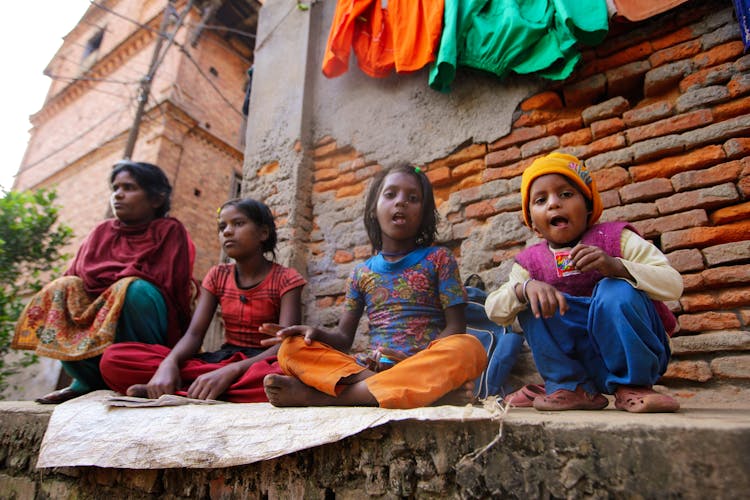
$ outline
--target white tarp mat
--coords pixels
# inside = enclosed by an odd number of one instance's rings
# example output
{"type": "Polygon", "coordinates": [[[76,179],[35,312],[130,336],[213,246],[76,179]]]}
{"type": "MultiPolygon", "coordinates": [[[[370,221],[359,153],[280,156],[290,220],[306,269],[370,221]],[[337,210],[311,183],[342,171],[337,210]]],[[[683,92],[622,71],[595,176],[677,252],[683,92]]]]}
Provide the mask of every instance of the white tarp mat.
{"type": "Polygon", "coordinates": [[[76,466],[141,469],[182,468],[220,468],[248,464],[336,441],[390,421],[407,420],[431,420],[466,421],[492,419],[491,411],[475,406],[443,406],[401,410],[361,407],[276,408],[268,403],[240,404],[206,404],[152,407],[111,407],[106,400],[116,394],[108,391],[97,391],[61,404],[54,411],[43,439],[37,464],[37,468],[76,466]]]}

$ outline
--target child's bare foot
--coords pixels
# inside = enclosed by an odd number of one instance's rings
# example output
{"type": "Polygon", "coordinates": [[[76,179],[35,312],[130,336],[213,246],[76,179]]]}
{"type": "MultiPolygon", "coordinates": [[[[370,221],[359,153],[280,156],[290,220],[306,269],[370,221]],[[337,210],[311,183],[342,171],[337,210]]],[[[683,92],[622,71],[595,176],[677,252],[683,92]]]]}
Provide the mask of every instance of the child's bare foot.
{"type": "Polygon", "coordinates": [[[463,406],[467,404],[471,404],[475,401],[474,392],[474,381],[467,381],[464,385],[448,393],[432,404],[432,406],[447,405],[463,406]]]}
{"type": "Polygon", "coordinates": [[[275,406],[283,407],[296,406],[377,406],[377,402],[367,388],[363,381],[347,386],[338,397],[333,397],[305,384],[295,377],[275,374],[269,374],[264,377],[264,389],[269,401],[275,406]]]}
{"type": "Polygon", "coordinates": [[[144,384],[135,384],[127,388],[126,395],[128,396],[135,397],[148,398],[147,390],[147,386],[144,384]]]}
{"type": "Polygon", "coordinates": [[[300,380],[295,377],[275,374],[270,374],[265,376],[263,383],[265,392],[270,402],[275,406],[281,407],[298,406],[323,406],[334,405],[336,398],[332,397],[304,384],[300,380]]]}

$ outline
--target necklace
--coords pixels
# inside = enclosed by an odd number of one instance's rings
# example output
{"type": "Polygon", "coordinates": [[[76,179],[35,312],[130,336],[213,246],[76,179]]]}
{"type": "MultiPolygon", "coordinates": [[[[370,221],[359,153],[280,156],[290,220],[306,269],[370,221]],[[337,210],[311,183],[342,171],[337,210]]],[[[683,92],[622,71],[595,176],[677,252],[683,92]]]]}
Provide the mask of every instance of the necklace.
{"type": "Polygon", "coordinates": [[[399,252],[387,252],[380,250],[380,254],[385,257],[401,257],[411,253],[412,250],[403,251],[399,252]]]}

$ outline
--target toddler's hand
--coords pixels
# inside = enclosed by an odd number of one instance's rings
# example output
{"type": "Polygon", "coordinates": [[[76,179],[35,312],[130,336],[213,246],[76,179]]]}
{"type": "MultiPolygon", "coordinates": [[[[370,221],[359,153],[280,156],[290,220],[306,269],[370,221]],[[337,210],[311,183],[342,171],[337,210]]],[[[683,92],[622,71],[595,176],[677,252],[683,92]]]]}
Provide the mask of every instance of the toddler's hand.
{"type": "Polygon", "coordinates": [[[540,317],[551,318],[559,308],[561,316],[565,314],[569,308],[566,300],[563,294],[551,285],[542,281],[532,280],[526,284],[526,295],[529,307],[536,318],[540,317]]]}
{"type": "Polygon", "coordinates": [[[617,259],[609,255],[602,249],[596,246],[587,245],[578,243],[571,251],[570,256],[576,268],[582,272],[592,271],[595,270],[607,277],[622,277],[625,269],[623,264],[617,259]]]}

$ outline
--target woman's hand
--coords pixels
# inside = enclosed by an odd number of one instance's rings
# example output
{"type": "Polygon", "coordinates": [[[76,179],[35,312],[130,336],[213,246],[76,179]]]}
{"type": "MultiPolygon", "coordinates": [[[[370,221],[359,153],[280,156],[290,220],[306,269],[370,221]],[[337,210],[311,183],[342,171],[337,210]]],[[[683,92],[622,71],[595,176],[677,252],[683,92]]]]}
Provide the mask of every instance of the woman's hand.
{"type": "Polygon", "coordinates": [[[571,250],[570,256],[573,263],[580,272],[597,271],[606,277],[615,277],[632,278],[620,260],[607,254],[604,250],[596,246],[581,244],[580,243],[571,250]]]}
{"type": "Polygon", "coordinates": [[[270,346],[281,343],[285,338],[295,336],[303,336],[306,344],[309,345],[320,336],[320,332],[317,328],[305,325],[295,325],[287,327],[283,327],[277,324],[265,323],[259,328],[259,332],[270,336],[260,341],[261,345],[266,346],[270,346]]]}
{"type": "Polygon", "coordinates": [[[195,399],[207,400],[208,399],[216,399],[227,390],[238,377],[237,370],[231,363],[218,369],[201,375],[194,380],[187,390],[187,397],[195,399]]]}
{"type": "Polygon", "coordinates": [[[542,281],[535,280],[531,280],[526,283],[526,297],[532,312],[536,318],[540,317],[549,318],[553,316],[558,309],[562,316],[568,311],[569,307],[563,293],[551,285],[542,281]]]}
{"type": "Polygon", "coordinates": [[[146,386],[146,391],[149,398],[156,399],[165,394],[174,394],[181,383],[179,367],[165,358],[160,365],[146,386]]]}

